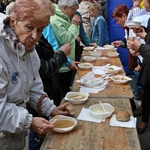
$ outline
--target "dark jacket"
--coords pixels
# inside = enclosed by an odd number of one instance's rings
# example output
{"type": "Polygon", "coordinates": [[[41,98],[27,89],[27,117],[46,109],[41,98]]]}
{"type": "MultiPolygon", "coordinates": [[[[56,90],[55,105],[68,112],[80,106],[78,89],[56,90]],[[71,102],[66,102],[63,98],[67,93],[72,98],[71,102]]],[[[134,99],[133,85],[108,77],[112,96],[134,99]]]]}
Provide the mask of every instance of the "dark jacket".
{"type": "Polygon", "coordinates": [[[149,19],[147,28],[146,32],[147,30],[147,35],[145,36],[145,40],[146,44],[142,44],[139,49],[140,54],[143,58],[143,62],[142,67],[140,73],[139,82],[141,86],[142,84],[143,89],[146,89],[144,90],[149,89],[150,91],[150,19],[149,19]]]}
{"type": "Polygon", "coordinates": [[[67,58],[63,51],[59,50],[55,53],[52,47],[44,37],[43,34],[40,40],[36,46],[36,50],[38,54],[41,61],[41,66],[39,72],[44,85],[44,91],[48,94],[49,98],[54,100],[54,104],[58,106],[60,103],[63,97],[62,96],[62,92],[59,85],[58,80],[58,71],[61,67],[63,65],[67,62],[67,58]]]}

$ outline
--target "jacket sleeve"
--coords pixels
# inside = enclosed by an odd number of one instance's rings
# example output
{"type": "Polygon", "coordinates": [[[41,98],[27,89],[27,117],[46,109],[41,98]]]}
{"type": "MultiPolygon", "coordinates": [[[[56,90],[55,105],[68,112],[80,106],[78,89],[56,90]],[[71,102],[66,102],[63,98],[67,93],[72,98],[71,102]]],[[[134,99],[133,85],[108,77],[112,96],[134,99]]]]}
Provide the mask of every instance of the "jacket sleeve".
{"type": "Polygon", "coordinates": [[[68,26],[65,25],[67,24],[60,22],[62,21],[58,19],[60,18],[56,18],[51,21],[51,22],[54,33],[58,33],[56,34],[55,35],[56,39],[60,39],[58,44],[60,45],[64,45],[66,43],[74,43],[74,42],[79,35],[79,26],[73,25],[75,24],[70,24],[69,28],[68,26]]]}
{"type": "Polygon", "coordinates": [[[76,14],[79,15],[81,20],[80,25],[79,37],[81,38],[82,43],[86,46],[90,45],[90,41],[87,36],[84,29],[83,25],[82,18],[81,14],[77,11],[76,10],[76,14]]]}
{"type": "Polygon", "coordinates": [[[140,52],[140,54],[143,58],[145,63],[150,66],[150,44],[141,44],[141,45],[138,51],[140,52]]]}
{"type": "Polygon", "coordinates": [[[58,71],[61,67],[63,65],[67,62],[67,58],[63,51],[59,50],[58,50],[51,59],[50,57],[49,60],[47,60],[43,58],[41,58],[41,61],[40,74],[42,76],[49,78],[58,71]]]}

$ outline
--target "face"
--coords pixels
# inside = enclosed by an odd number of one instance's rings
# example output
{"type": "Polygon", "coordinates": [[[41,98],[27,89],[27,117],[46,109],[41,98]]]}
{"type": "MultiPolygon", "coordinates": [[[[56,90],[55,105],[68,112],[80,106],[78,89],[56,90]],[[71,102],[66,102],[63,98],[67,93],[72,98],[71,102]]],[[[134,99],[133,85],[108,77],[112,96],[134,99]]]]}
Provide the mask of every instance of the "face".
{"type": "Polygon", "coordinates": [[[123,28],[126,20],[126,15],[124,13],[122,17],[115,17],[115,19],[117,23],[118,24],[122,26],[123,28]]]}
{"type": "Polygon", "coordinates": [[[97,11],[92,10],[88,9],[88,12],[91,17],[96,17],[98,15],[97,11]]]}
{"type": "Polygon", "coordinates": [[[23,21],[15,21],[11,15],[10,20],[10,25],[11,27],[14,31],[17,37],[18,41],[24,45],[26,50],[30,50],[36,43],[40,38],[43,30],[47,25],[49,22],[49,18],[45,19],[42,18],[41,20],[36,19],[33,17],[27,18],[23,21]]]}
{"type": "Polygon", "coordinates": [[[64,7],[65,13],[69,18],[72,18],[75,14],[75,13],[78,8],[78,6],[74,6],[68,7],[66,6],[64,7]]]}
{"type": "Polygon", "coordinates": [[[150,12],[150,5],[149,0],[144,0],[144,6],[146,10],[146,11],[150,12]]]}

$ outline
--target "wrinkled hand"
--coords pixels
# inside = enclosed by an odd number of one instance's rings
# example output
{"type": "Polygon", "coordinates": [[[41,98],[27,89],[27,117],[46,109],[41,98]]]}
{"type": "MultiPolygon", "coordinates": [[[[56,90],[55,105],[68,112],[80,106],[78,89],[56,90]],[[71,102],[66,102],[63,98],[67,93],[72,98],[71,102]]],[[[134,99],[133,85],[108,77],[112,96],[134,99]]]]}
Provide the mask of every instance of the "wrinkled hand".
{"type": "Polygon", "coordinates": [[[68,115],[68,111],[65,110],[67,109],[65,109],[68,104],[67,102],[63,104],[62,104],[57,107],[55,107],[51,114],[54,116],[55,115],[68,115]]]}
{"type": "Polygon", "coordinates": [[[133,51],[137,52],[138,51],[141,44],[138,40],[134,40],[134,41],[127,40],[127,46],[130,51],[132,50],[133,51]]]}
{"type": "Polygon", "coordinates": [[[52,131],[55,125],[54,123],[46,120],[46,119],[39,117],[33,117],[31,127],[32,131],[33,130],[39,134],[45,134],[52,131]]]}
{"type": "Polygon", "coordinates": [[[77,26],[80,24],[81,20],[80,16],[76,15],[74,15],[72,19],[71,23],[76,25],[77,26]]]}
{"type": "Polygon", "coordinates": [[[94,46],[95,49],[98,45],[95,43],[90,43],[90,46],[94,46]]]}
{"type": "Polygon", "coordinates": [[[134,56],[138,56],[139,54],[139,52],[134,51],[131,49],[129,49],[129,52],[134,56]]]}
{"type": "Polygon", "coordinates": [[[59,50],[62,50],[65,54],[66,56],[70,54],[71,52],[71,46],[68,42],[67,44],[65,44],[59,48],[61,49],[59,50]]]}
{"type": "Polygon", "coordinates": [[[69,67],[70,70],[77,70],[78,69],[77,64],[78,64],[80,63],[76,61],[72,61],[69,67]]]}
{"type": "Polygon", "coordinates": [[[121,44],[123,44],[121,40],[119,41],[115,41],[110,44],[117,48],[118,47],[123,45],[121,44]]]}

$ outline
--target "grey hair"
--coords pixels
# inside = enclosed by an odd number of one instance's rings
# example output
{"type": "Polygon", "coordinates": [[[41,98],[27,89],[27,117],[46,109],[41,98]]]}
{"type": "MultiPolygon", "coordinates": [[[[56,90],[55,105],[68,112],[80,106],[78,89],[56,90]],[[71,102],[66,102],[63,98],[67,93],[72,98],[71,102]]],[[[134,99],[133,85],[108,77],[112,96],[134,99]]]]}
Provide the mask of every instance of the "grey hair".
{"type": "Polygon", "coordinates": [[[65,6],[69,7],[79,5],[79,4],[78,0],[59,0],[58,3],[59,8],[60,7],[65,6]]]}

